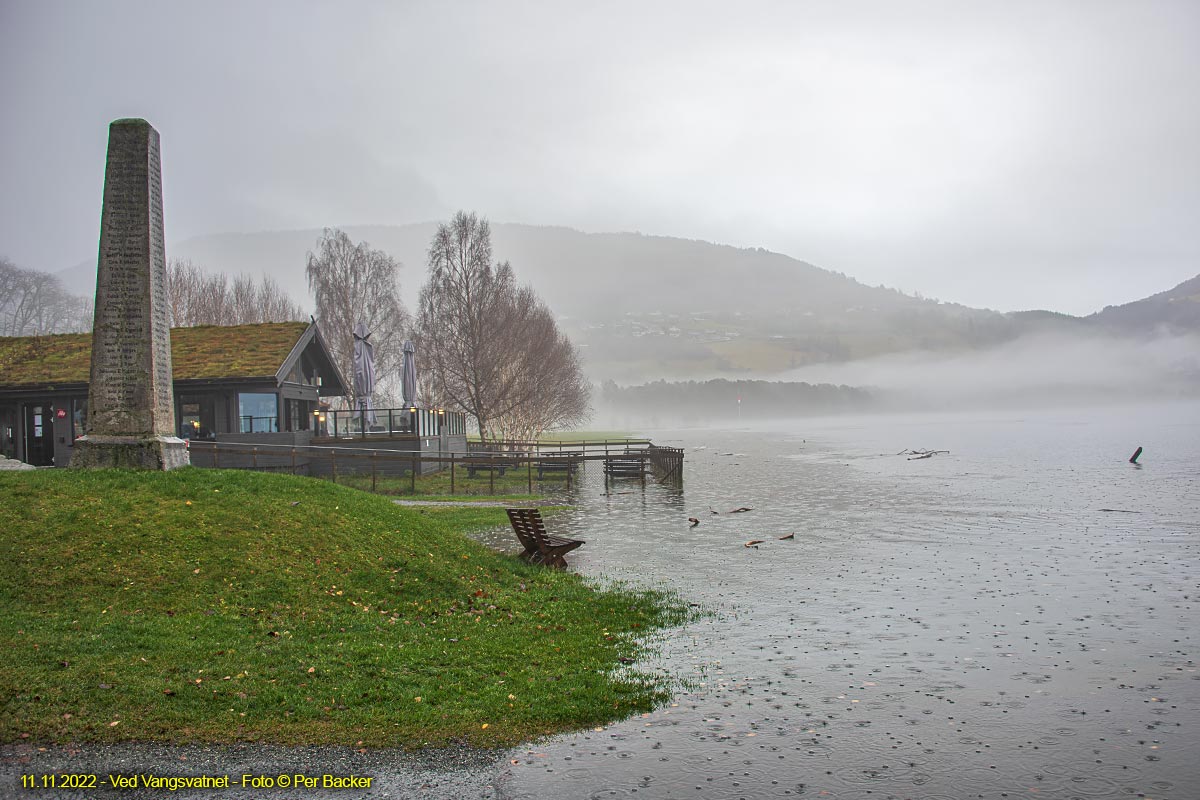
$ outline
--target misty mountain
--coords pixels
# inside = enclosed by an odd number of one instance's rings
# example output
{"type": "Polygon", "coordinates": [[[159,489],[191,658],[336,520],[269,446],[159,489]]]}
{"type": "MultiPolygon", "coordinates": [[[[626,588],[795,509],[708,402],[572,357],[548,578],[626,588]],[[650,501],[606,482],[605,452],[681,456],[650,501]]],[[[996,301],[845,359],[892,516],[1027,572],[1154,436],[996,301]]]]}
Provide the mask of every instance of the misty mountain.
{"type": "Polygon", "coordinates": [[[1200,274],[1171,289],[1140,300],[1117,306],[1107,306],[1102,311],[1085,318],[1087,322],[1110,329],[1143,333],[1162,329],[1174,333],[1200,330],[1200,274]]]}
{"type": "MultiPolygon", "coordinates": [[[[907,295],[892,289],[867,286],[846,276],[778,253],[639,233],[585,233],[565,228],[492,223],[494,259],[511,262],[520,281],[531,283],[560,318],[561,324],[581,348],[591,377],[626,382],[652,379],[768,376],[810,365],[852,361],[911,351],[956,353],[990,348],[1029,333],[1105,327],[1128,333],[1146,331],[1164,321],[1198,331],[1195,279],[1163,294],[1080,318],[1048,312],[1001,313],[907,295]]],[[[201,236],[177,243],[168,248],[168,257],[188,259],[210,271],[269,275],[305,306],[309,303],[304,273],[307,252],[315,246],[321,232],[315,229],[201,236]]],[[[400,276],[402,295],[411,307],[424,280],[426,254],[436,223],[398,226],[351,226],[342,228],[351,238],[387,252],[403,264],[400,276]]],[[[87,262],[60,273],[69,286],[87,286],[94,280],[95,263],[87,262]]]]}
{"type": "MultiPolygon", "coordinates": [[[[521,280],[532,283],[559,315],[601,319],[617,314],[716,312],[726,314],[799,313],[823,310],[831,301],[849,308],[861,303],[881,308],[907,307],[922,301],[888,289],[867,287],[847,277],[783,255],[760,249],[744,249],[698,241],[630,233],[589,234],[566,228],[491,223],[495,260],[511,262],[521,280]],[[780,304],[780,290],[789,293],[788,303],[780,304]]],[[[302,276],[307,252],[315,246],[322,231],[314,229],[200,236],[170,245],[168,257],[189,259],[208,270],[269,275],[303,299],[308,293],[302,276]]],[[[403,266],[400,279],[407,301],[413,302],[425,275],[426,254],[437,224],[432,222],[398,226],[348,226],[341,228],[355,241],[363,241],[394,256],[403,266]]],[[[59,274],[69,282],[94,277],[95,263],[88,260],[59,274]]]]}

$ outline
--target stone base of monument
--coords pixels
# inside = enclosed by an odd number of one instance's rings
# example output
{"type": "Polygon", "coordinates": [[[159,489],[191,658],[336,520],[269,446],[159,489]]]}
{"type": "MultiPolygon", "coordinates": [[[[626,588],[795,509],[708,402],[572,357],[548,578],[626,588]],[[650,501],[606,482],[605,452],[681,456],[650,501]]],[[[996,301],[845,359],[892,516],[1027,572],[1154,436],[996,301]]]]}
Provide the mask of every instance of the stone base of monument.
{"type": "Polygon", "coordinates": [[[154,470],[168,470],[190,465],[190,460],[186,442],[176,437],[158,436],[147,437],[129,436],[110,436],[88,435],[76,440],[70,464],[71,468],[124,468],[154,470]]]}

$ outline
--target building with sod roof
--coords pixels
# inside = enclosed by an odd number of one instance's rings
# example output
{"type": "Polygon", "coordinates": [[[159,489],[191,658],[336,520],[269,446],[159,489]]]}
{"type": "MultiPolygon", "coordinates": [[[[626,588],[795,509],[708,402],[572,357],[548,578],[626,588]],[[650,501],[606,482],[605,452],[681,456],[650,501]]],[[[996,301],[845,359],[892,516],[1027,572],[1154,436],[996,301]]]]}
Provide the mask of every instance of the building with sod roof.
{"type": "MultiPolygon", "coordinates": [[[[321,432],[324,399],[346,395],[346,381],[336,366],[315,323],[285,322],[232,326],[202,326],[171,329],[171,344],[176,425],[179,438],[196,441],[252,441],[283,445],[307,445],[321,432]]],[[[0,454],[37,466],[68,466],[75,439],[86,433],[92,333],[0,338],[0,454]]]]}

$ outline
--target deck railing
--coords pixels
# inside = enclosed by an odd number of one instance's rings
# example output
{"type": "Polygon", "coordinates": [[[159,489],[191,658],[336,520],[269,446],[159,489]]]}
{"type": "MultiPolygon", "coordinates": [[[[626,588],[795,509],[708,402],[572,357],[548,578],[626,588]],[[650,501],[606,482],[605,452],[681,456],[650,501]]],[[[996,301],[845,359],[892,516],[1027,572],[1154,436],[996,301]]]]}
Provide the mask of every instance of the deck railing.
{"type": "Polygon", "coordinates": [[[259,433],[278,432],[278,416],[239,416],[239,432],[244,433],[259,433]]]}
{"type": "Polygon", "coordinates": [[[360,411],[352,409],[331,410],[326,412],[325,430],[334,438],[410,435],[420,436],[457,435],[466,435],[466,417],[464,413],[440,409],[429,409],[413,407],[398,408],[376,408],[368,412],[368,419],[372,412],[376,419],[364,427],[360,411]]]}

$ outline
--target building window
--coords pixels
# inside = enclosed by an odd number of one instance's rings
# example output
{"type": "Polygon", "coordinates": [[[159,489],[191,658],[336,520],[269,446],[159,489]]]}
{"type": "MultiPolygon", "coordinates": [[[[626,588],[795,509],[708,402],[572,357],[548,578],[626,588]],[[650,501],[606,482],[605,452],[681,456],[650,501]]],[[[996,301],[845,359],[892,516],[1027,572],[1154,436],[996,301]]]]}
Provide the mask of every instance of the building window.
{"type": "Polygon", "coordinates": [[[239,393],[238,398],[240,424],[239,428],[240,432],[245,433],[275,432],[279,430],[278,421],[278,396],[273,393],[239,393]]]}
{"type": "Polygon", "coordinates": [[[177,396],[179,412],[177,417],[180,438],[195,440],[208,440],[215,439],[216,418],[214,397],[210,395],[189,395],[185,394],[177,396]]]}
{"type": "Polygon", "coordinates": [[[307,412],[308,403],[302,401],[297,399],[288,399],[288,410],[287,427],[289,431],[300,431],[309,429],[309,415],[307,412]]]}

